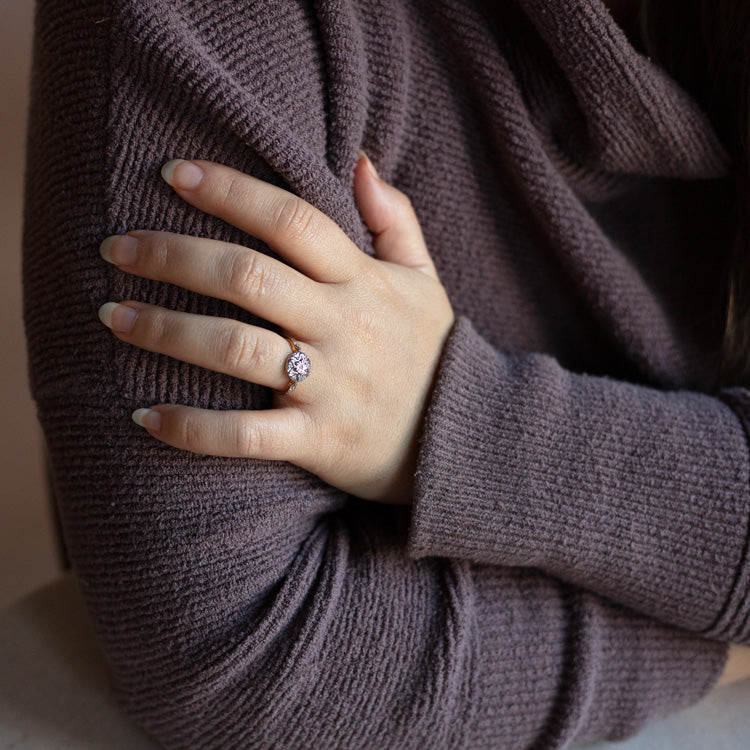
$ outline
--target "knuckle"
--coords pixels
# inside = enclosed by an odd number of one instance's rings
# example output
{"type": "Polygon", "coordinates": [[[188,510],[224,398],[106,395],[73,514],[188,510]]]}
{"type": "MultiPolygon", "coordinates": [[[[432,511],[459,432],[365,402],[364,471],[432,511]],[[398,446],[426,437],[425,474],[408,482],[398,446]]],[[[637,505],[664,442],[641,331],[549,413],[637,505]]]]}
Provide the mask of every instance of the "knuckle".
{"type": "Polygon", "coordinates": [[[318,448],[318,459],[325,461],[328,456],[340,456],[343,463],[354,457],[361,454],[362,432],[361,425],[358,420],[347,419],[338,413],[316,436],[316,444],[318,448]]]}
{"type": "Polygon", "coordinates": [[[414,207],[412,202],[408,195],[400,191],[398,191],[395,196],[396,213],[402,217],[415,217],[415,212],[414,207]]]}
{"type": "Polygon", "coordinates": [[[172,268],[178,265],[178,238],[167,233],[155,235],[149,243],[148,261],[151,267],[159,276],[163,276],[172,268]]]}
{"type": "Polygon", "coordinates": [[[360,335],[362,336],[364,340],[371,344],[377,340],[380,329],[380,321],[378,315],[374,315],[372,311],[368,310],[358,310],[355,314],[356,325],[360,335]]]}
{"type": "Polygon", "coordinates": [[[315,230],[317,222],[317,214],[313,206],[297,196],[289,196],[282,201],[277,211],[273,224],[274,231],[285,238],[297,238],[306,237],[315,230]]]}
{"type": "Polygon", "coordinates": [[[233,256],[228,274],[227,284],[229,293],[239,298],[243,299],[250,297],[267,296],[272,294],[278,285],[278,279],[263,261],[260,253],[251,252],[240,252],[233,256]]]}
{"type": "Polygon", "coordinates": [[[247,335],[247,331],[237,325],[233,325],[228,329],[223,343],[222,360],[226,368],[233,371],[239,371],[243,369],[252,361],[256,360],[258,347],[258,340],[247,335]]]}
{"type": "Polygon", "coordinates": [[[176,429],[179,441],[184,448],[193,452],[200,453],[202,446],[200,435],[201,435],[200,426],[195,420],[186,415],[179,417],[176,429]]]}
{"type": "Polygon", "coordinates": [[[158,350],[162,350],[170,346],[173,336],[172,326],[170,325],[168,312],[157,309],[153,309],[145,314],[137,316],[141,319],[141,325],[146,329],[142,332],[158,350]]]}
{"type": "Polygon", "coordinates": [[[382,344],[383,336],[384,317],[381,311],[374,310],[367,306],[350,306],[345,309],[344,318],[344,329],[352,332],[363,346],[378,346],[382,344]]]}
{"type": "Polygon", "coordinates": [[[298,412],[299,423],[294,424],[296,433],[306,436],[304,442],[290,440],[286,441],[285,449],[287,459],[294,463],[306,462],[310,467],[321,464],[323,457],[337,455],[332,450],[332,442],[326,432],[307,410],[301,409],[298,412]]]}
{"type": "Polygon", "coordinates": [[[262,432],[255,423],[246,419],[238,419],[235,424],[233,439],[235,444],[235,448],[238,454],[248,456],[259,455],[263,455],[265,445],[262,432]]]}
{"type": "Polygon", "coordinates": [[[216,200],[217,206],[224,209],[245,208],[248,202],[248,187],[242,175],[235,174],[222,179],[216,189],[216,200]]]}

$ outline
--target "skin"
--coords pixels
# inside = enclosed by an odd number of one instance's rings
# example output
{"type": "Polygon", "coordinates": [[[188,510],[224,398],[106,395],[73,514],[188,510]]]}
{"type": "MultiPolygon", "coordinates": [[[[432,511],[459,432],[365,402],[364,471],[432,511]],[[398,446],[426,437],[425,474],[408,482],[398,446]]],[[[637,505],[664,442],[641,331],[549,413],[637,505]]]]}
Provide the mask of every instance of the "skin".
{"type": "MultiPolygon", "coordinates": [[[[354,192],[362,216],[373,234],[376,257],[364,255],[331,219],[293,194],[225,166],[206,161],[172,161],[165,165],[161,174],[183,200],[265,241],[286,263],[238,245],[154,230],[134,230],[102,241],[101,256],[127,273],[167,282],[234,303],[281,327],[311,359],[312,372],[291,394],[281,394],[289,382],[281,366],[292,349],[282,335],[236,321],[179,312],[131,300],[105,303],[98,313],[103,323],[124,342],[276,389],[272,410],[215,412],[176,404],[157,404],[134,412],[134,420],[156,439],[195,453],[290,461],[320,476],[325,482],[365,499],[392,504],[411,504],[419,430],[441,352],[455,316],[426,247],[416,215],[407,196],[379,178],[368,158],[362,156],[355,167],[354,192]]],[[[750,677],[750,648],[733,644],[716,688],[750,677]]]]}
{"type": "Polygon", "coordinates": [[[723,671],[716,686],[717,688],[750,678],[750,648],[742,645],[731,644],[729,648],[729,655],[723,671]]]}
{"type": "Polygon", "coordinates": [[[131,300],[103,304],[98,317],[124,342],[276,389],[272,410],[218,412],[174,404],[158,404],[136,411],[133,418],[155,438],[176,447],[203,454],[289,461],[315,474],[328,483],[364,499],[393,504],[411,504],[419,430],[443,345],[454,322],[454,313],[427,249],[418,221],[408,197],[379,178],[367,158],[360,158],[355,168],[354,193],[360,211],[374,238],[375,259],[362,252],[330,218],[292,193],[225,166],[206,161],[173,160],[162,168],[162,176],[185,201],[265,241],[286,263],[239,245],[159,231],[135,230],[103,240],[101,255],[127,273],[164,281],[234,303],[281,327],[311,359],[311,374],[286,396],[279,392],[289,381],[282,367],[292,348],[283,336],[266,329],[216,317],[187,314],[131,300]]]}

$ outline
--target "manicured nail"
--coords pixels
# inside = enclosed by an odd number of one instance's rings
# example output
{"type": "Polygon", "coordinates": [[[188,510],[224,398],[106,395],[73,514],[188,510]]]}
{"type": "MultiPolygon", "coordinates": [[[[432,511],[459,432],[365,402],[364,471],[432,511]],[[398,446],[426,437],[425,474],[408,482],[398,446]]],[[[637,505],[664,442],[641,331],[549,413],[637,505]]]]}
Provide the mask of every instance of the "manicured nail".
{"type": "Polygon", "coordinates": [[[125,333],[131,330],[138,314],[136,310],[128,306],[112,302],[107,302],[99,308],[98,315],[101,321],[112,330],[125,333]]]}
{"type": "Polygon", "coordinates": [[[161,174],[164,180],[171,186],[176,188],[188,190],[197,187],[204,175],[203,170],[192,162],[181,159],[175,159],[164,164],[161,170],[161,174]]]}
{"type": "Polygon", "coordinates": [[[137,255],[138,240],[134,237],[126,235],[114,235],[106,238],[100,245],[100,253],[105,260],[111,263],[124,266],[131,265],[135,262],[137,255]]]}
{"type": "Polygon", "coordinates": [[[359,156],[365,159],[366,165],[370,172],[376,179],[380,179],[378,173],[369,157],[363,149],[359,149],[357,152],[359,156]]]}
{"type": "Polygon", "coordinates": [[[159,412],[146,408],[141,408],[136,410],[132,414],[132,418],[135,423],[144,428],[153,431],[159,431],[161,424],[161,415],[159,412]]]}

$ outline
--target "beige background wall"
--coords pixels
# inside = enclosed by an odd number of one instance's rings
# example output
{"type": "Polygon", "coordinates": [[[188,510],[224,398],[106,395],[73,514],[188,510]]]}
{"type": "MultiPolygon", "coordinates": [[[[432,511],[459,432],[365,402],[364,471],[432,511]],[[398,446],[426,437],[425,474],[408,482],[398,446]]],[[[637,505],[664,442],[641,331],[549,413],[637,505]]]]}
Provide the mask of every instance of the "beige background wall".
{"type": "Polygon", "coordinates": [[[58,567],[46,488],[41,432],[27,385],[25,344],[23,332],[21,302],[21,258],[20,251],[23,167],[28,78],[30,60],[33,0],[0,0],[0,321],[0,548],[0,609],[21,595],[54,577],[58,567]]]}

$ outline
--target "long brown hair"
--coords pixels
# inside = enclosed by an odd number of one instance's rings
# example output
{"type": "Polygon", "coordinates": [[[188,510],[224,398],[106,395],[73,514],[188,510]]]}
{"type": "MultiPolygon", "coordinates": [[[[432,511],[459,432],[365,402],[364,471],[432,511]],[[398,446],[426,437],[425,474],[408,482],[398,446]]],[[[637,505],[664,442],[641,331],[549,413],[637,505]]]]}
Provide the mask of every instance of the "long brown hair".
{"type": "Polygon", "coordinates": [[[693,95],[713,124],[717,134],[732,158],[736,168],[732,174],[736,184],[732,220],[736,228],[727,298],[728,302],[720,368],[717,374],[717,386],[738,385],[750,387],[750,135],[750,3],[746,0],[642,0],[638,22],[647,54],[693,95]]]}

